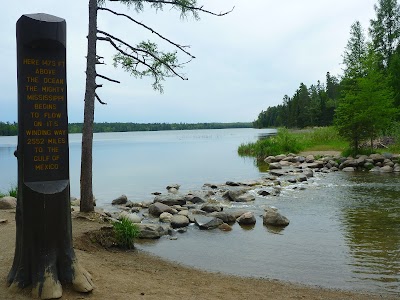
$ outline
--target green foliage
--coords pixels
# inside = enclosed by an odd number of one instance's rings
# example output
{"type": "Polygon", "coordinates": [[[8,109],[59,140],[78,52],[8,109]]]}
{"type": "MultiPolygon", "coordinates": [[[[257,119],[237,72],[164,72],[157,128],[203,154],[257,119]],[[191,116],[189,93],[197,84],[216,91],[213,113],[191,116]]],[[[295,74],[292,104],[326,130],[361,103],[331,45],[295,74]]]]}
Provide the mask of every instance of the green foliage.
{"type": "Polygon", "coordinates": [[[18,187],[16,186],[12,186],[8,189],[7,193],[1,192],[0,190],[0,198],[7,196],[11,196],[17,198],[18,187]]]}
{"type": "Polygon", "coordinates": [[[8,192],[9,196],[11,196],[17,198],[18,191],[18,187],[17,186],[13,186],[9,188],[8,192]]]}
{"type": "Polygon", "coordinates": [[[138,227],[137,224],[132,223],[128,218],[124,217],[123,216],[120,220],[113,223],[113,229],[119,246],[129,249],[133,248],[134,246],[134,239],[138,237],[140,232],[138,227]]]}
{"type": "Polygon", "coordinates": [[[133,52],[138,52],[143,53],[143,60],[138,64],[138,59],[134,53],[129,54],[117,53],[114,57],[114,67],[121,66],[126,71],[136,78],[140,78],[148,76],[153,77],[154,81],[152,85],[154,90],[158,90],[161,94],[163,91],[162,81],[164,81],[166,77],[170,77],[177,76],[176,69],[181,67],[178,63],[177,52],[159,52],[157,44],[148,41],[146,42],[142,42],[138,44],[133,52]]]}
{"type": "Polygon", "coordinates": [[[0,123],[0,136],[13,136],[18,135],[18,127],[17,123],[13,123],[5,122],[7,123],[1,122],[0,123]]]}
{"type": "Polygon", "coordinates": [[[239,155],[244,156],[265,157],[271,155],[277,155],[287,153],[297,153],[302,150],[302,146],[292,133],[291,133],[285,128],[280,128],[276,136],[273,136],[260,140],[255,143],[243,144],[239,146],[238,151],[239,155]]]}
{"type": "Polygon", "coordinates": [[[334,110],[338,103],[340,87],[339,80],[328,72],[326,76],[326,85],[322,84],[318,81],[316,85],[312,85],[308,88],[302,82],[292,97],[285,95],[283,99],[283,104],[267,108],[266,110],[261,112],[253,123],[253,127],[258,128],[274,128],[278,127],[297,128],[303,128],[311,126],[325,126],[332,125],[333,121],[334,110]]]}
{"type": "Polygon", "coordinates": [[[370,47],[367,57],[361,61],[365,73],[358,77],[354,74],[350,74],[355,77],[348,77],[344,78],[343,95],[336,110],[335,123],[340,135],[350,142],[354,153],[357,153],[361,141],[368,139],[372,140],[382,133],[382,131],[389,126],[397,114],[397,110],[393,105],[393,91],[390,84],[389,77],[379,68],[378,59],[376,54],[370,47]]]}

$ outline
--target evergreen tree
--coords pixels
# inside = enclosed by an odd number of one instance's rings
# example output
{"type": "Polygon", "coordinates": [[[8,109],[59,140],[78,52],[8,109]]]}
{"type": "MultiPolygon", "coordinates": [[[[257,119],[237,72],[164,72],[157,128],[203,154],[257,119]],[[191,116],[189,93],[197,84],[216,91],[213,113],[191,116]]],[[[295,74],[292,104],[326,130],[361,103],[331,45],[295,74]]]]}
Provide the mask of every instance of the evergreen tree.
{"type": "Polygon", "coordinates": [[[371,36],[374,49],[378,55],[378,59],[382,67],[386,68],[389,65],[391,57],[399,45],[400,39],[400,7],[397,2],[397,0],[379,0],[377,5],[374,6],[376,14],[376,19],[370,20],[370,29],[369,31],[371,36]]]}
{"type": "Polygon", "coordinates": [[[163,36],[158,32],[128,15],[116,12],[106,7],[105,2],[118,2],[127,6],[132,6],[137,13],[143,11],[146,5],[157,10],[161,10],[166,6],[179,11],[182,17],[192,15],[195,19],[199,19],[199,13],[204,13],[221,16],[230,12],[216,14],[210,11],[205,10],[202,5],[198,5],[197,0],[89,0],[89,12],[88,45],[86,71],[86,81],[83,130],[82,135],[82,144],[80,190],[81,211],[89,212],[94,210],[92,175],[92,159],[94,120],[94,109],[95,99],[102,104],[106,104],[100,99],[97,89],[103,86],[97,83],[96,78],[117,83],[120,82],[98,73],[96,66],[102,63],[102,58],[97,52],[97,41],[106,42],[118,52],[114,57],[114,65],[121,67],[135,77],[140,78],[147,76],[154,78],[153,88],[162,92],[162,82],[165,78],[174,76],[186,80],[178,70],[184,65],[178,62],[178,51],[193,59],[193,55],[188,52],[186,47],[178,44],[163,36]],[[128,20],[138,26],[145,28],[163,41],[173,46],[177,51],[167,52],[160,51],[156,43],[148,41],[134,45],[100,29],[97,23],[98,12],[114,15],[128,20]]]}

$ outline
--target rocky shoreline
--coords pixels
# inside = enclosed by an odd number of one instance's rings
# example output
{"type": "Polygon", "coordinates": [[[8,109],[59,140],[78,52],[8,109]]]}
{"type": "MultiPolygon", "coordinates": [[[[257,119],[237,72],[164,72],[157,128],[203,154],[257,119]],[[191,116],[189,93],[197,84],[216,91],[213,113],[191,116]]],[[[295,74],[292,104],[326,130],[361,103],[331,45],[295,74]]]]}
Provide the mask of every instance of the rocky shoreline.
{"type": "MultiPolygon", "coordinates": [[[[232,225],[237,222],[241,226],[256,226],[258,217],[262,217],[263,225],[275,230],[289,225],[290,221],[274,207],[261,206],[256,210],[249,210],[245,204],[253,203],[258,198],[278,197],[283,187],[290,185],[295,189],[305,189],[304,184],[317,173],[327,173],[340,171],[347,172],[359,172],[400,173],[400,155],[386,154],[373,154],[369,156],[362,155],[354,158],[328,155],[319,157],[313,155],[303,156],[290,154],[286,155],[270,156],[264,160],[269,164],[269,172],[260,179],[246,182],[238,182],[228,181],[223,184],[205,183],[199,192],[181,193],[179,184],[174,184],[166,187],[167,193],[154,192],[154,201],[134,203],[123,195],[112,201],[112,205],[118,208],[118,212],[104,212],[104,216],[112,221],[125,217],[138,224],[141,232],[140,238],[149,239],[156,239],[168,234],[171,239],[177,239],[176,233],[183,233],[187,231],[187,227],[192,224],[201,230],[208,230],[219,229],[225,231],[232,231],[232,225]]],[[[79,211],[79,200],[73,199],[72,204],[73,210],[79,211]]]]}
{"type": "MultiPolygon", "coordinates": [[[[258,217],[262,217],[263,226],[269,227],[275,230],[289,225],[290,221],[278,211],[277,207],[261,206],[254,210],[249,210],[247,204],[252,203],[258,198],[278,197],[283,187],[290,185],[294,188],[304,189],[304,184],[318,172],[327,173],[340,171],[349,172],[359,172],[400,173],[400,154],[373,154],[369,156],[362,155],[354,158],[327,155],[319,157],[312,155],[304,156],[292,154],[266,157],[265,161],[269,166],[269,172],[257,180],[245,182],[238,182],[228,181],[223,184],[206,183],[199,191],[187,193],[181,193],[179,184],[168,185],[166,193],[155,192],[153,202],[132,202],[124,194],[111,202],[117,211],[109,212],[100,210],[104,218],[112,222],[124,217],[139,225],[141,239],[156,239],[168,234],[171,239],[177,239],[176,233],[185,233],[189,225],[194,224],[199,230],[208,230],[219,229],[225,231],[232,231],[232,225],[237,222],[241,226],[256,226],[258,217]]],[[[0,209],[11,209],[16,207],[16,199],[8,196],[0,199],[0,209]]],[[[79,200],[71,197],[71,205],[73,213],[79,212],[79,200]]]]}

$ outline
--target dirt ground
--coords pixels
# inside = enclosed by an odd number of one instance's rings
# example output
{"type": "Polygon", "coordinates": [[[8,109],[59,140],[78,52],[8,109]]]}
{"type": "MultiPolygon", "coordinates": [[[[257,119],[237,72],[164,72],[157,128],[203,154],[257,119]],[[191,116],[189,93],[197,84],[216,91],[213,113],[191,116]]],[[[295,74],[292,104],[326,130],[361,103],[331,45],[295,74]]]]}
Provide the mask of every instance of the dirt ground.
{"type": "MultiPolygon", "coordinates": [[[[172,263],[139,251],[106,250],[90,242],[84,233],[99,228],[104,225],[87,219],[73,217],[73,233],[75,250],[80,263],[92,274],[95,285],[94,291],[89,294],[82,294],[75,292],[69,287],[64,287],[62,299],[116,299],[120,300],[129,299],[250,299],[343,299],[396,299],[383,295],[370,295],[354,293],[346,291],[330,290],[314,287],[310,287],[292,284],[271,280],[244,278],[225,275],[217,273],[210,273],[172,263]]],[[[0,299],[30,299],[30,290],[28,289],[14,293],[7,288],[6,281],[7,274],[11,267],[14,254],[15,240],[15,231],[14,210],[0,210],[0,219],[7,219],[7,223],[0,223],[0,299]]]]}

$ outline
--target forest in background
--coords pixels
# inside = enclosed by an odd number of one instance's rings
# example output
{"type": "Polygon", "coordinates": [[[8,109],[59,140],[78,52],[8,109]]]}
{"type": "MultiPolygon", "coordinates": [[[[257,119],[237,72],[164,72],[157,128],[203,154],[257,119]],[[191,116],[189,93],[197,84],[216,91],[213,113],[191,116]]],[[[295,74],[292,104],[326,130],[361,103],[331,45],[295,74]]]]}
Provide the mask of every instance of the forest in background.
{"type": "MultiPolygon", "coordinates": [[[[151,131],[174,130],[184,130],[207,129],[216,129],[239,128],[252,128],[252,122],[242,122],[220,123],[216,122],[208,123],[123,123],[117,122],[111,123],[105,122],[103,123],[94,123],[94,132],[118,132],[141,131],[151,131]]],[[[18,123],[0,122],[0,136],[13,136],[18,135],[18,123]]],[[[69,133],[82,133],[83,123],[71,123],[68,125],[69,133]]]]}
{"type": "Polygon", "coordinates": [[[271,106],[261,112],[253,123],[254,128],[282,127],[291,128],[299,128],[335,125],[340,135],[349,141],[352,147],[357,148],[361,140],[372,139],[399,124],[400,87],[400,9],[397,0],[379,0],[374,6],[376,16],[370,22],[367,34],[359,21],[355,21],[350,28],[350,37],[342,55],[343,74],[339,76],[333,76],[328,72],[323,83],[319,81],[307,87],[303,82],[292,96],[284,95],[281,105],[271,106]]]}

